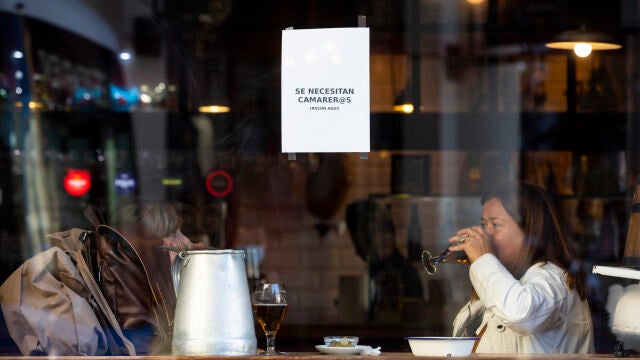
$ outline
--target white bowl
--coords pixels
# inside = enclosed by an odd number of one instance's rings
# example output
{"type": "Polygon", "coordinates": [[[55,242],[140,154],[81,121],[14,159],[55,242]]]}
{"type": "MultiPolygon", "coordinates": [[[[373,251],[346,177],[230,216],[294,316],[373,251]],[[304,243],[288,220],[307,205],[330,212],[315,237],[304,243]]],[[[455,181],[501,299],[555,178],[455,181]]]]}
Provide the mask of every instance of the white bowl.
{"type": "Polygon", "coordinates": [[[480,338],[475,337],[404,337],[408,340],[412,353],[416,356],[468,356],[472,351],[475,341],[480,338]]]}

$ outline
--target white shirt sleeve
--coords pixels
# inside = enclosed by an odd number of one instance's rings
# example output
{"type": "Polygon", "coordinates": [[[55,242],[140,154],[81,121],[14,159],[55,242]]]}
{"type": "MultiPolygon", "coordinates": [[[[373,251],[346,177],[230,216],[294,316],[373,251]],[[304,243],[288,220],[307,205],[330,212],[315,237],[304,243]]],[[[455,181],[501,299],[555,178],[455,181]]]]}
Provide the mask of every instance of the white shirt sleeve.
{"type": "Polygon", "coordinates": [[[520,280],[515,279],[511,274],[493,254],[485,254],[477,259],[470,267],[470,278],[473,286],[488,310],[504,324],[516,332],[525,335],[542,330],[560,326],[563,321],[562,317],[568,291],[562,269],[550,263],[544,264],[536,264],[529,268],[520,280]]]}

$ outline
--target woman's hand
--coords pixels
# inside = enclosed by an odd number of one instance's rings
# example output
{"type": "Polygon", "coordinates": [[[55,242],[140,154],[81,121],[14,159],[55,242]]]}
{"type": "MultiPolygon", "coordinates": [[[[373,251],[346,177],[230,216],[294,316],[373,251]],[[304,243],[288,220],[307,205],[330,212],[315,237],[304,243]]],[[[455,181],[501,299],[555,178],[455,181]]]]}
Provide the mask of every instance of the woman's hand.
{"type": "Polygon", "coordinates": [[[465,228],[458,231],[455,236],[451,237],[448,241],[452,244],[449,248],[450,251],[464,251],[472,264],[478,257],[479,257],[486,253],[491,253],[492,245],[489,236],[481,226],[472,226],[474,227],[465,228]]]}

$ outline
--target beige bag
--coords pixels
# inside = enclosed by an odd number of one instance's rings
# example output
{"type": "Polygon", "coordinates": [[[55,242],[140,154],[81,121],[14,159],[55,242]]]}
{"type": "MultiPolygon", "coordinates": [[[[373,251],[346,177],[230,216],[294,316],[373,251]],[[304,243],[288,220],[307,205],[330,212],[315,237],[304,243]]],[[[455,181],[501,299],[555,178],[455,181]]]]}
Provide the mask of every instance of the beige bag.
{"type": "Polygon", "coordinates": [[[113,313],[94,279],[92,271],[86,261],[89,257],[90,249],[86,245],[94,233],[84,230],[73,229],[48,235],[55,246],[35,255],[23,263],[0,287],[0,304],[11,337],[24,355],[135,355],[134,347],[123,334],[113,313]]]}

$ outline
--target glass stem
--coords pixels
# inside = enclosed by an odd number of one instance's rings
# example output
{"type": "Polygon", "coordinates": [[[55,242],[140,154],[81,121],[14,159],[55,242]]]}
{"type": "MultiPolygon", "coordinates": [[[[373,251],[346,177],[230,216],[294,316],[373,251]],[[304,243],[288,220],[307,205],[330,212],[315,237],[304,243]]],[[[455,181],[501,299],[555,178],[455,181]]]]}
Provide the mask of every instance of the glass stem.
{"type": "Polygon", "coordinates": [[[267,344],[266,354],[276,354],[275,347],[275,339],[276,333],[274,332],[265,332],[267,344]]]}

